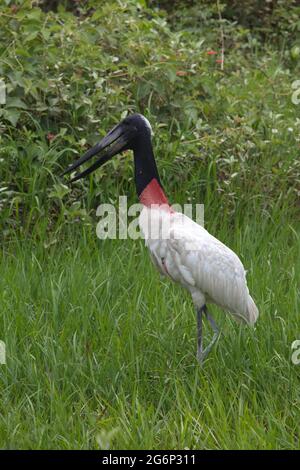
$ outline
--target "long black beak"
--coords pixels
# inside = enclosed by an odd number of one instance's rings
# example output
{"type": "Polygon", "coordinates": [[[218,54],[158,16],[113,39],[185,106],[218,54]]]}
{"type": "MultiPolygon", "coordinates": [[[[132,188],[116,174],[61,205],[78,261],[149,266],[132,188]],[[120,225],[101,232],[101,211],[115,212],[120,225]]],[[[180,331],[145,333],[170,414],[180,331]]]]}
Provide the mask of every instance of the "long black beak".
{"type": "Polygon", "coordinates": [[[100,158],[96,160],[94,164],[70,180],[70,183],[76,181],[92,172],[109,160],[115,155],[121,152],[127,148],[127,145],[132,138],[134,134],[135,129],[126,128],[121,122],[109,132],[100,142],[90,149],[80,158],[76,161],[63,172],[61,176],[63,176],[71,172],[100,152],[104,150],[104,154],[100,158]]]}

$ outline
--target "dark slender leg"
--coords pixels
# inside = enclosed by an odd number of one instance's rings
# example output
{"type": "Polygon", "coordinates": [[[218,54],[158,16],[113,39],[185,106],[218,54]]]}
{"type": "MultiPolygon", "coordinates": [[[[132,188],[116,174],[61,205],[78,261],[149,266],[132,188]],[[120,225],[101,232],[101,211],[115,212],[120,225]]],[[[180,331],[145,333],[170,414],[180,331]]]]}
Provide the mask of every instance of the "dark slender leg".
{"type": "Polygon", "coordinates": [[[197,310],[197,329],[198,333],[197,346],[197,357],[198,361],[202,364],[212,348],[216,341],[219,335],[219,329],[214,320],[208,312],[206,305],[197,310]],[[212,328],[214,332],[213,338],[209,345],[204,349],[203,348],[202,325],[203,313],[204,313],[212,328]]]}
{"type": "Polygon", "coordinates": [[[197,310],[197,356],[198,360],[201,364],[201,359],[203,351],[203,347],[202,328],[203,308],[202,306],[201,308],[197,310]]]}

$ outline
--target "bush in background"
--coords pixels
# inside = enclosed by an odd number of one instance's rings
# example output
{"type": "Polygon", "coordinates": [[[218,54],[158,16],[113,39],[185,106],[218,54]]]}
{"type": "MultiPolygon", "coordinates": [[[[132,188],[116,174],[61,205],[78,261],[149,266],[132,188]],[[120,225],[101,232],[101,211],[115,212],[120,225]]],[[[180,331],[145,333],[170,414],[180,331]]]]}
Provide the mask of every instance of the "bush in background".
{"type": "MultiPolygon", "coordinates": [[[[120,192],[135,197],[131,158],[122,158],[101,169],[89,178],[69,188],[58,176],[63,168],[96,141],[128,112],[141,111],[150,119],[155,131],[155,149],[165,185],[177,201],[200,201],[215,208],[211,215],[216,219],[219,212],[235,221],[244,216],[246,206],[249,211],[261,210],[270,215],[275,208],[288,208],[287,214],[295,215],[299,209],[299,108],[291,100],[293,83],[299,76],[299,57],[291,52],[298,45],[288,40],[273,44],[273,36],[279,31],[289,31],[290,20],[300,7],[290,8],[288,26],[268,33],[273,12],[285,10],[284,1],[274,4],[264,25],[248,25],[239,17],[239,2],[225,2],[220,6],[211,2],[181,2],[170,10],[168,2],[122,1],[104,1],[64,2],[41,3],[28,1],[11,2],[0,12],[0,75],[7,85],[7,103],[0,107],[0,158],[1,172],[0,205],[1,235],[8,238],[16,231],[35,236],[42,230],[54,231],[82,219],[88,221],[98,203],[107,199],[114,200],[120,192]],[[224,35],[225,55],[224,71],[220,67],[222,40],[224,35]],[[74,3],[76,15],[67,10],[74,3]],[[266,41],[257,37],[263,29],[266,41]]],[[[245,11],[254,9],[256,2],[248,2],[245,11]]],[[[298,29],[298,20],[293,25],[293,32],[298,29]]]]}

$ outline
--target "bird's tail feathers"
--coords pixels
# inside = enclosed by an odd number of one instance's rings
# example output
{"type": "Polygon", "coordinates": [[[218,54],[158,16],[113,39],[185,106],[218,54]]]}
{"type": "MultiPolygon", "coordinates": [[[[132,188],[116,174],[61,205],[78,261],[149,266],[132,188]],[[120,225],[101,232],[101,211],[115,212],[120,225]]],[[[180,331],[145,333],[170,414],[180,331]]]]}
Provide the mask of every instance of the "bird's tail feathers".
{"type": "Polygon", "coordinates": [[[258,318],[259,314],[258,308],[257,307],[251,296],[249,295],[247,303],[247,308],[246,312],[245,319],[249,325],[254,325],[258,318]]]}

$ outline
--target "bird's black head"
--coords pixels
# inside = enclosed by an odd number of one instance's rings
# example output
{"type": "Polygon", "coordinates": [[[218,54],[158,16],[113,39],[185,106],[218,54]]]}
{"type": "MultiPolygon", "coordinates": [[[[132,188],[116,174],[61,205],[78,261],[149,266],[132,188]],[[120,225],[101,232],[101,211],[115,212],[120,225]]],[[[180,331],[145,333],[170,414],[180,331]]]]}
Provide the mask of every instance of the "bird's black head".
{"type": "Polygon", "coordinates": [[[73,171],[85,162],[101,152],[101,156],[96,161],[96,162],[87,169],[74,177],[71,182],[75,181],[89,174],[109,160],[115,155],[129,149],[134,150],[138,143],[142,140],[150,140],[152,131],[149,121],[141,114],[136,113],[126,117],[105,136],[101,141],[88,151],[65,171],[63,174],[64,175],[73,171]]]}
{"type": "Polygon", "coordinates": [[[142,115],[143,114],[136,113],[126,117],[126,118],[121,121],[120,125],[136,130],[136,135],[147,134],[151,136],[152,132],[152,129],[150,123],[147,118],[142,115]]]}

